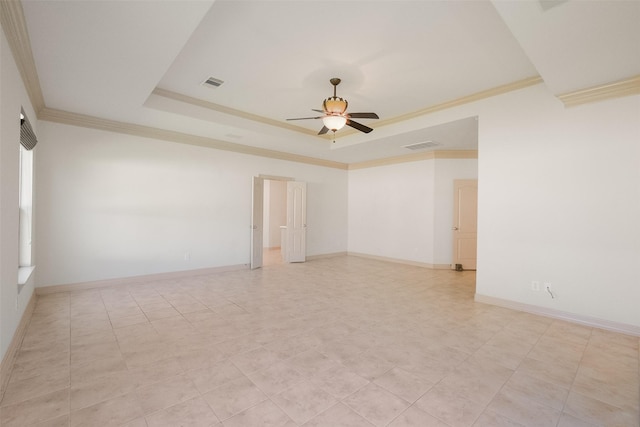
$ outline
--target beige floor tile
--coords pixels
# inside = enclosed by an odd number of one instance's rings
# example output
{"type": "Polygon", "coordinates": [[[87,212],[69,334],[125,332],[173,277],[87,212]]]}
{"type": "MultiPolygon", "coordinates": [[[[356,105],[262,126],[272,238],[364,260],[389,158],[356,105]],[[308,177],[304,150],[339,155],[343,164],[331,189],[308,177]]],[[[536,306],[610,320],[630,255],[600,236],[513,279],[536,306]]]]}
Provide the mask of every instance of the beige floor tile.
{"type": "Polygon", "coordinates": [[[91,426],[119,426],[142,416],[143,412],[135,393],[131,393],[126,395],[116,397],[112,399],[95,404],[95,405],[71,412],[70,423],[70,427],[91,426]]]}
{"type": "Polygon", "coordinates": [[[525,394],[530,398],[544,405],[558,410],[562,410],[569,392],[569,390],[560,386],[520,372],[516,372],[505,385],[503,389],[520,393],[525,394]]]}
{"type": "Polygon", "coordinates": [[[560,411],[547,406],[543,405],[532,399],[525,393],[510,389],[505,388],[496,396],[488,406],[489,410],[526,426],[555,426],[560,416],[560,411]]]}
{"type": "Polygon", "coordinates": [[[520,424],[490,410],[485,410],[480,416],[477,421],[473,425],[473,427],[527,427],[521,424],[520,424]]]}
{"type": "Polygon", "coordinates": [[[34,427],[69,427],[70,421],[70,414],[66,414],[59,417],[53,419],[47,420],[33,424],[34,427]]]}
{"type": "Polygon", "coordinates": [[[530,376],[535,377],[547,382],[550,382],[565,388],[569,388],[573,382],[577,373],[578,365],[561,362],[550,363],[544,362],[534,359],[526,358],[520,365],[516,371],[530,376]]]}
{"type": "Polygon", "coordinates": [[[127,367],[120,353],[110,357],[95,360],[85,363],[74,364],[71,369],[71,385],[73,386],[82,383],[86,383],[107,375],[114,374],[126,371],[127,367]]]}
{"type": "Polygon", "coordinates": [[[280,361],[280,359],[277,354],[263,347],[258,348],[245,353],[244,353],[233,356],[230,359],[243,373],[248,374],[268,368],[276,363],[280,361]]]}
{"type": "Polygon", "coordinates": [[[267,396],[261,391],[247,378],[243,376],[223,385],[203,395],[203,397],[209,404],[219,419],[223,421],[267,399],[267,396]]]}
{"type": "Polygon", "coordinates": [[[406,410],[390,423],[388,427],[449,427],[448,425],[423,411],[419,409],[414,405],[406,410]]]}
{"type": "Polygon", "coordinates": [[[373,427],[373,424],[372,424],[352,410],[352,409],[341,403],[337,403],[308,422],[304,424],[304,427],[373,427]]]}
{"type": "Polygon", "coordinates": [[[143,314],[137,314],[137,315],[122,317],[117,317],[111,318],[111,323],[113,328],[118,328],[128,326],[145,323],[149,322],[148,318],[143,314]]]}
{"type": "Polygon", "coordinates": [[[169,306],[157,309],[149,310],[144,307],[142,308],[147,318],[151,321],[155,321],[160,319],[164,319],[172,317],[181,317],[181,314],[176,309],[169,305],[169,306]]]}
{"type": "Polygon", "coordinates": [[[572,391],[569,395],[564,410],[565,413],[583,421],[598,425],[615,426],[631,426],[640,425],[640,413],[636,410],[630,411],[626,411],[606,403],[580,394],[572,391]]]}
{"type": "Polygon", "coordinates": [[[165,409],[146,416],[146,422],[149,427],[182,426],[199,427],[208,427],[219,421],[207,403],[200,396],[193,399],[180,403],[165,409]]]}
{"type": "Polygon", "coordinates": [[[80,336],[75,336],[71,337],[71,345],[75,347],[79,346],[100,344],[110,342],[117,343],[117,338],[112,330],[104,330],[91,334],[80,336]]]}
{"type": "Polygon", "coordinates": [[[142,311],[134,301],[134,305],[123,307],[111,308],[113,309],[107,309],[108,315],[111,320],[117,318],[130,317],[139,315],[143,315],[142,311]]]}
{"type": "Polygon", "coordinates": [[[26,361],[16,360],[11,372],[10,382],[14,382],[24,380],[41,375],[48,375],[69,369],[70,357],[69,352],[65,352],[52,355],[44,359],[26,361]]]}
{"type": "Polygon", "coordinates": [[[549,363],[563,362],[568,365],[577,365],[585,352],[586,342],[578,343],[563,340],[561,337],[557,336],[550,337],[546,335],[540,339],[529,353],[527,357],[549,363]]]}
{"type": "Polygon", "coordinates": [[[636,375],[617,377],[615,374],[603,379],[601,375],[595,378],[580,369],[572,387],[572,391],[578,393],[620,408],[626,411],[640,411],[640,388],[637,380],[638,376],[636,375]]]}
{"type": "Polygon", "coordinates": [[[69,367],[65,367],[56,372],[44,374],[22,380],[9,383],[7,387],[2,401],[0,405],[5,406],[28,400],[34,397],[51,393],[57,390],[69,388],[70,378],[69,367]]]}
{"type": "Polygon", "coordinates": [[[373,424],[377,426],[385,426],[388,424],[410,406],[408,402],[400,398],[381,387],[375,384],[371,383],[344,399],[343,402],[356,412],[373,424]]]}
{"type": "Polygon", "coordinates": [[[265,345],[265,347],[273,352],[281,359],[291,358],[314,347],[314,344],[304,336],[294,336],[292,337],[284,337],[271,342],[265,345]]]}
{"type": "Polygon", "coordinates": [[[11,405],[0,408],[0,425],[7,427],[21,427],[36,423],[54,419],[69,413],[69,389],[62,389],[51,393],[40,396],[11,405]]]}
{"type": "Polygon", "coordinates": [[[268,399],[224,421],[224,427],[284,427],[288,425],[295,425],[289,417],[277,406],[268,399]]]}
{"type": "Polygon", "coordinates": [[[291,366],[305,376],[310,377],[332,368],[339,366],[337,362],[322,354],[316,350],[312,349],[302,353],[290,359],[291,366]]]}
{"type": "Polygon", "coordinates": [[[82,364],[105,358],[118,357],[121,353],[117,342],[113,341],[105,341],[101,342],[88,344],[75,344],[71,346],[71,365],[82,364]]]}
{"type": "Polygon", "coordinates": [[[140,417],[121,425],[121,427],[148,427],[148,423],[144,417],[140,417]]]}
{"type": "Polygon", "coordinates": [[[158,410],[164,409],[177,404],[196,397],[200,395],[190,379],[183,375],[177,375],[153,384],[137,388],[136,392],[145,414],[149,414],[158,410]]]}
{"type": "Polygon", "coordinates": [[[375,383],[405,400],[410,403],[414,402],[430,389],[434,385],[431,382],[420,377],[398,368],[394,368],[372,381],[375,383]]]}
{"type": "Polygon", "coordinates": [[[315,386],[310,381],[305,381],[295,385],[272,398],[273,402],[286,412],[289,417],[298,424],[302,424],[308,421],[337,403],[337,400],[321,389],[315,386]]]}
{"type": "Polygon", "coordinates": [[[563,413],[558,423],[557,427],[596,427],[598,424],[589,423],[585,421],[579,419],[565,413],[563,413]]]}
{"type": "Polygon", "coordinates": [[[551,324],[543,336],[550,337],[554,337],[562,341],[585,345],[590,338],[591,334],[593,328],[588,327],[564,321],[556,320],[551,323],[551,324]]]}
{"type": "Polygon", "coordinates": [[[123,349],[122,354],[129,369],[139,368],[148,365],[155,364],[164,360],[174,358],[175,352],[171,350],[167,344],[163,342],[148,342],[127,350],[123,349]]]}
{"type": "Polygon", "coordinates": [[[229,382],[243,377],[244,376],[240,370],[229,360],[224,360],[217,363],[213,363],[205,368],[196,369],[185,371],[185,375],[190,378],[200,393],[204,394],[229,382]]]}
{"type": "Polygon", "coordinates": [[[423,411],[453,427],[460,427],[471,426],[483,411],[486,406],[462,397],[458,394],[447,390],[438,390],[434,387],[423,396],[416,401],[415,405],[423,411]]]}
{"type": "Polygon", "coordinates": [[[49,358],[58,354],[69,353],[70,349],[70,337],[63,340],[56,339],[52,341],[45,340],[30,347],[22,347],[16,356],[16,360],[24,363],[32,361],[37,361],[49,358]]]}
{"type": "Polygon", "coordinates": [[[396,365],[380,355],[374,350],[370,350],[347,360],[342,361],[342,364],[364,378],[368,380],[372,381],[384,374],[396,366],[396,365]]]}
{"type": "Polygon", "coordinates": [[[226,359],[226,356],[220,348],[215,345],[209,345],[204,347],[192,349],[185,351],[179,351],[176,356],[184,370],[189,370],[203,368],[216,364],[226,359]]]}
{"type": "Polygon", "coordinates": [[[124,371],[119,372],[95,378],[86,382],[75,384],[70,388],[70,405],[71,411],[77,410],[122,395],[133,392],[135,388],[128,376],[128,372],[124,371]]]}
{"type": "MultiPolygon", "coordinates": [[[[266,392],[300,419],[312,416],[317,423],[360,423],[363,415],[337,401],[375,388],[414,405],[390,421],[395,425],[415,425],[421,416],[423,425],[485,425],[542,424],[556,420],[560,426],[603,424],[638,425],[640,338],[474,302],[475,273],[428,269],[354,257],[336,257],[292,265],[279,264],[254,271],[247,270],[165,280],[147,280],[128,286],[39,296],[10,378],[11,395],[0,403],[0,421],[5,425],[70,425],[112,422],[137,427],[147,425],[137,393],[129,393],[134,405],[121,399],[131,386],[144,392],[149,416],[167,423],[169,406],[190,413],[188,402],[205,393],[207,405],[225,415],[249,424],[261,408],[271,407],[266,392]],[[54,379],[65,371],[70,374],[70,388],[54,379]],[[68,409],[108,399],[69,414],[68,409]],[[123,385],[115,378],[127,372],[123,385]],[[47,393],[58,386],[66,387],[59,392],[47,393]],[[435,385],[420,396],[427,384],[435,385]],[[249,373],[256,386],[241,371],[249,373]],[[183,379],[169,384],[175,376],[183,379]],[[32,394],[48,393],[34,399],[32,394]]],[[[288,418],[284,426],[299,424],[288,418]]]]}
{"type": "Polygon", "coordinates": [[[341,366],[337,366],[321,372],[310,379],[311,383],[325,391],[337,399],[342,399],[348,396],[367,385],[369,381],[361,377],[345,367],[341,366]]]}
{"type": "Polygon", "coordinates": [[[248,375],[249,379],[265,393],[270,396],[277,394],[298,383],[305,380],[305,376],[296,370],[287,362],[279,362],[267,368],[248,375]]]}

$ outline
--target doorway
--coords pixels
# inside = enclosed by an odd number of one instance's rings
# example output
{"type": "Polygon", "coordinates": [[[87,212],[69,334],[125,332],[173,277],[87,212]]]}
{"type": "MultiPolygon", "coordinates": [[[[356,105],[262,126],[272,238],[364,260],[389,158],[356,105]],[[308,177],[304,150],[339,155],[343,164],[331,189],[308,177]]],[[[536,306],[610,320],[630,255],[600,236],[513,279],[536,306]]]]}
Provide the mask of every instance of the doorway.
{"type": "Polygon", "coordinates": [[[281,264],[283,261],[281,250],[283,236],[286,225],[287,189],[286,181],[280,180],[264,179],[263,209],[263,266],[281,264]]]}
{"type": "Polygon", "coordinates": [[[478,180],[454,180],[454,211],[453,228],[453,256],[452,269],[476,270],[477,258],[477,222],[478,180]]]}
{"type": "Polygon", "coordinates": [[[306,262],[306,183],[294,181],[290,178],[262,176],[253,177],[252,199],[250,268],[254,269],[262,267],[264,262],[265,247],[271,250],[279,243],[282,262],[306,262]],[[281,206],[276,200],[272,200],[272,190],[277,189],[278,184],[272,185],[266,181],[274,181],[283,182],[286,187],[286,206],[285,210],[286,224],[283,229],[282,220],[277,213],[274,221],[271,217],[271,204],[277,212],[281,206]],[[266,209],[265,183],[269,190],[268,209],[266,209]],[[265,221],[265,215],[269,215],[269,219],[265,221]],[[268,238],[264,239],[267,232],[268,238]]]}

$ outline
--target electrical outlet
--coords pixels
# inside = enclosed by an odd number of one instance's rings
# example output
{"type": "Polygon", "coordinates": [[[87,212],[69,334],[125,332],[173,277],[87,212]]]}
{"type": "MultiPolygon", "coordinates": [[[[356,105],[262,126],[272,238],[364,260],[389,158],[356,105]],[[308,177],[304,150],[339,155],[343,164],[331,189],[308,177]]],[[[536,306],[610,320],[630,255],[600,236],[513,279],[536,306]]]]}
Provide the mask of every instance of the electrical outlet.
{"type": "Polygon", "coordinates": [[[540,282],[538,281],[532,281],[531,284],[531,290],[534,291],[540,291],[540,282]]]}

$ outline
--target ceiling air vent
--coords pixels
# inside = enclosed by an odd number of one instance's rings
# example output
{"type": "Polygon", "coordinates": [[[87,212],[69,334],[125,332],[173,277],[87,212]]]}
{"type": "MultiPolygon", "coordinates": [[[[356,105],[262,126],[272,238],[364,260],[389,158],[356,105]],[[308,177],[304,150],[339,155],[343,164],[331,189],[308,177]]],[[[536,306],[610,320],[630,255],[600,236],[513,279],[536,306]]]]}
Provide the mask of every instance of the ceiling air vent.
{"type": "Polygon", "coordinates": [[[431,141],[426,141],[424,142],[416,143],[403,146],[403,148],[406,148],[410,150],[421,150],[437,146],[439,145],[438,143],[431,141]]]}
{"type": "Polygon", "coordinates": [[[204,86],[215,88],[220,86],[225,82],[221,80],[213,77],[209,77],[209,78],[205,80],[202,84],[204,86]]]}

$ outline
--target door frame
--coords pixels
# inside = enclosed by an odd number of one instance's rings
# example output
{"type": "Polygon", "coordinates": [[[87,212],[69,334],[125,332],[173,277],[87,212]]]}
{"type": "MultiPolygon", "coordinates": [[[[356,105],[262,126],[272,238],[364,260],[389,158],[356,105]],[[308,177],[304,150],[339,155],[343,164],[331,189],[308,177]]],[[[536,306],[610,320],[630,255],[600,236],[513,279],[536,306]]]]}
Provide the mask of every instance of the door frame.
{"type": "Polygon", "coordinates": [[[451,268],[456,269],[457,264],[464,266],[460,259],[458,257],[459,243],[463,240],[475,240],[476,249],[476,254],[475,258],[466,258],[474,261],[464,269],[476,270],[477,266],[477,206],[478,198],[477,200],[478,179],[454,179],[453,184],[454,195],[453,206],[453,212],[454,216],[452,222],[452,259],[451,268]],[[459,203],[460,199],[458,193],[459,189],[465,187],[475,187],[476,191],[475,222],[475,231],[471,232],[464,230],[458,230],[461,226],[459,216],[460,218],[460,208],[459,203]]]}
{"type": "MultiPolygon", "coordinates": [[[[254,224],[254,216],[258,209],[263,217],[264,209],[264,190],[262,197],[258,199],[255,198],[254,189],[252,184],[252,207],[250,225],[250,260],[249,264],[251,269],[260,268],[262,267],[263,253],[263,244],[260,244],[259,247],[254,247],[254,233],[258,233],[262,236],[264,226],[262,218],[260,219],[261,227],[255,228],[257,224],[254,224]],[[260,258],[260,263],[254,263],[254,258],[260,258]]],[[[262,188],[264,188],[264,180],[283,181],[285,182],[290,181],[295,181],[295,179],[291,177],[287,177],[271,175],[260,174],[253,177],[252,182],[257,179],[262,180],[262,188]]],[[[262,242],[262,237],[260,239],[262,242]]]]}

